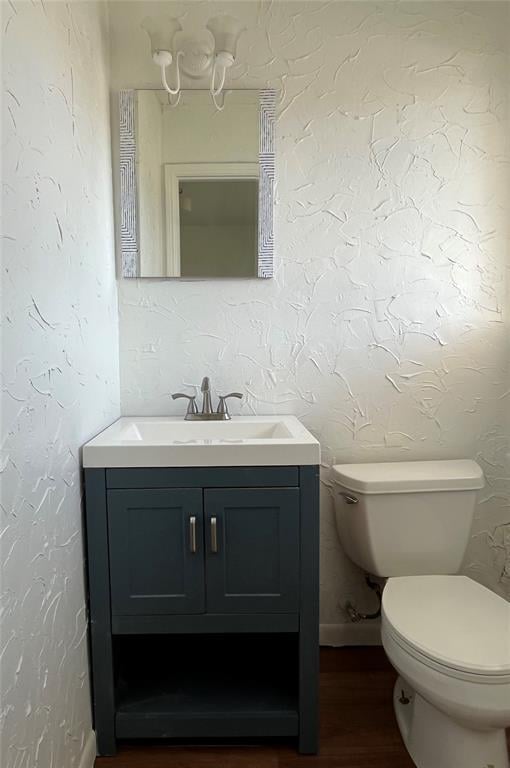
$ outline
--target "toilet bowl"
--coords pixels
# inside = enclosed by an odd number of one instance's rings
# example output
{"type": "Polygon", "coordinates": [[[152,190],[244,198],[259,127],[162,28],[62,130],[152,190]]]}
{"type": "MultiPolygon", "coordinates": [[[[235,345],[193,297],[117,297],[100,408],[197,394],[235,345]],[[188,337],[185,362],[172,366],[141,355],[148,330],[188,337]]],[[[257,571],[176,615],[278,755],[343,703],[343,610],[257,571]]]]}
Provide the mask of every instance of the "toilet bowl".
{"type": "Polygon", "coordinates": [[[393,699],[396,717],[405,745],[418,768],[509,768],[505,728],[510,726],[510,604],[487,589],[463,576],[414,576],[389,579],[383,594],[382,617],[382,642],[389,660],[400,675],[395,686],[393,699]]]}
{"type": "Polygon", "coordinates": [[[510,768],[505,730],[510,724],[510,603],[467,577],[454,575],[459,569],[468,539],[478,491],[484,484],[481,468],[471,460],[447,460],[343,465],[334,466],[332,474],[338,535],[348,556],[369,574],[387,578],[382,598],[382,641],[386,654],[399,675],[393,694],[395,714],[404,743],[417,768],[510,768]]]}

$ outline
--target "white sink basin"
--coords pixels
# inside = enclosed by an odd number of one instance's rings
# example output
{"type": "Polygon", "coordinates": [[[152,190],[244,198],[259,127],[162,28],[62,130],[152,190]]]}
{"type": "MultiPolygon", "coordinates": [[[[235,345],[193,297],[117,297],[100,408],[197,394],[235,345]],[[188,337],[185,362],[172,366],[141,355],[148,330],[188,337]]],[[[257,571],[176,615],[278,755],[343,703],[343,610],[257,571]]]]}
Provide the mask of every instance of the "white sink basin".
{"type": "Polygon", "coordinates": [[[259,417],[234,417],[229,421],[185,421],[180,417],[122,417],[83,447],[83,463],[85,467],[166,467],[207,466],[263,466],[320,464],[320,447],[318,442],[294,416],[263,416],[259,417]]]}

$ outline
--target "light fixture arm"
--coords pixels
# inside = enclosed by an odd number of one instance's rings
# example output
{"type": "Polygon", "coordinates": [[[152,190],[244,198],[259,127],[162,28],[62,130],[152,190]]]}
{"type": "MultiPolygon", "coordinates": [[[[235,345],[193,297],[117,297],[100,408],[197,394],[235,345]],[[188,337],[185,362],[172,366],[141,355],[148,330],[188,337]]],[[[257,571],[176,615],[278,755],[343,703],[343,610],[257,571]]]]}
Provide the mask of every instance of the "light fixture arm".
{"type": "Polygon", "coordinates": [[[181,86],[180,79],[180,69],[179,60],[182,55],[184,55],[183,51],[178,51],[175,55],[176,79],[176,87],[174,88],[170,87],[167,78],[166,74],[166,70],[168,65],[163,63],[160,65],[161,71],[161,75],[162,83],[166,91],[171,95],[180,95],[181,86]]]}
{"type": "Polygon", "coordinates": [[[211,91],[211,97],[214,105],[217,111],[220,112],[224,110],[226,97],[225,95],[225,91],[223,91],[223,95],[222,102],[220,103],[217,95],[214,95],[211,91]]]}
{"type": "Polygon", "coordinates": [[[225,95],[224,88],[227,70],[234,64],[235,59],[232,53],[224,51],[219,51],[214,58],[211,79],[210,91],[213,102],[217,110],[220,111],[225,107],[225,95]],[[221,104],[218,101],[218,96],[223,92],[223,100],[221,104]],[[219,75],[218,83],[216,83],[217,75],[219,75]]]}
{"type": "Polygon", "coordinates": [[[215,58],[212,71],[210,91],[213,98],[217,97],[223,89],[225,83],[226,75],[226,66],[223,64],[219,64],[217,58],[215,58]],[[218,86],[216,86],[216,76],[220,69],[220,77],[218,86]]]}

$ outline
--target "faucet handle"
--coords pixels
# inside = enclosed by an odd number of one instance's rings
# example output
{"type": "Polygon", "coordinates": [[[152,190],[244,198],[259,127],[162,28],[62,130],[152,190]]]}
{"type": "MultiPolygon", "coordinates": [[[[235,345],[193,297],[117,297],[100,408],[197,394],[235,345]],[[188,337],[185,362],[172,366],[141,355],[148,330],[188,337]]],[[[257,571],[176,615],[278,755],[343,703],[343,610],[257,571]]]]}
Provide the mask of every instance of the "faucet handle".
{"type": "Polygon", "coordinates": [[[219,401],[217,409],[217,413],[224,415],[227,420],[230,416],[228,409],[227,402],[226,402],[228,398],[233,398],[242,399],[243,395],[237,392],[233,392],[223,396],[219,395],[219,401]]]}
{"type": "Polygon", "coordinates": [[[173,393],[172,396],[173,400],[184,398],[188,400],[188,405],[186,415],[186,417],[198,413],[198,408],[196,402],[196,397],[188,395],[184,393],[173,393]]]}

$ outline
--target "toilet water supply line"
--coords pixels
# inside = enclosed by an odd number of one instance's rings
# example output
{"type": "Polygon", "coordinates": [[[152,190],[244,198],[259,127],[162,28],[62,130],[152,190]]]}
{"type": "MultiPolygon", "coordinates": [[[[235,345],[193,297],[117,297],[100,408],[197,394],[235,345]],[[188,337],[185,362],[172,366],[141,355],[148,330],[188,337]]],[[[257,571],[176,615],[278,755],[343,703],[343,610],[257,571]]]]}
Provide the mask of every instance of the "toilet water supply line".
{"type": "Polygon", "coordinates": [[[372,580],[370,576],[366,574],[365,579],[367,585],[377,596],[379,605],[377,610],[372,613],[360,613],[353,604],[349,600],[345,605],[345,611],[352,623],[356,623],[367,620],[378,619],[381,615],[382,593],[382,588],[380,584],[372,580]]]}

